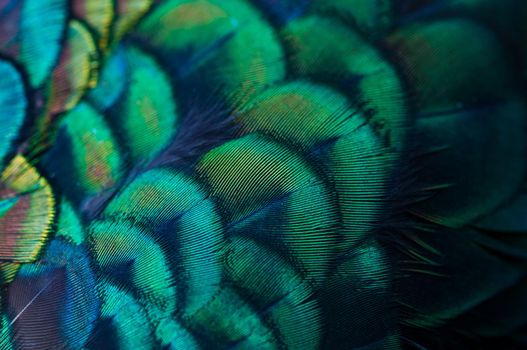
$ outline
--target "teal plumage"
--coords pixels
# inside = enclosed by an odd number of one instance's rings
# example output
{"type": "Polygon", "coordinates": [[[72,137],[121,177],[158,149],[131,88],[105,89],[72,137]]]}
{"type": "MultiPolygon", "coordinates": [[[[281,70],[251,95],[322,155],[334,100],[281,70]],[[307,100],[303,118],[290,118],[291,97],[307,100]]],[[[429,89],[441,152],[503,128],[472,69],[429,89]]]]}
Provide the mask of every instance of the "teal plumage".
{"type": "Polygon", "coordinates": [[[515,0],[224,0],[0,0],[0,349],[361,349],[526,348],[527,338],[527,5],[515,0]]]}

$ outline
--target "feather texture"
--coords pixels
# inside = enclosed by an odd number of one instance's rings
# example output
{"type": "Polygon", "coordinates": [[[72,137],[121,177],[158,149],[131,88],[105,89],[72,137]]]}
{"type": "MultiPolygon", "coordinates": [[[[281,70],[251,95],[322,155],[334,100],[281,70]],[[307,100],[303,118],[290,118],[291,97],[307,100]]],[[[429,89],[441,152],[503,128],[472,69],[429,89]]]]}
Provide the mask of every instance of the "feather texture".
{"type": "Polygon", "coordinates": [[[0,349],[360,349],[525,348],[527,344],[527,109],[526,105],[527,53],[527,5],[515,0],[282,0],[0,0],[0,349]]]}

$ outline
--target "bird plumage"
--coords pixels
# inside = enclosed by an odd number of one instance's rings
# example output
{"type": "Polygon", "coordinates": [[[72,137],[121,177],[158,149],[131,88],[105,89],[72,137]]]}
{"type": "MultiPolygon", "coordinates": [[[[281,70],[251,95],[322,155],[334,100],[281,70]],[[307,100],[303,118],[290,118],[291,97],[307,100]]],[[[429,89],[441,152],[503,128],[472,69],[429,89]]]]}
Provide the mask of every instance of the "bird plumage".
{"type": "Polygon", "coordinates": [[[527,148],[526,63],[527,5],[515,0],[281,0],[0,0],[0,344],[0,349],[360,349],[521,348],[527,346],[527,148]]]}

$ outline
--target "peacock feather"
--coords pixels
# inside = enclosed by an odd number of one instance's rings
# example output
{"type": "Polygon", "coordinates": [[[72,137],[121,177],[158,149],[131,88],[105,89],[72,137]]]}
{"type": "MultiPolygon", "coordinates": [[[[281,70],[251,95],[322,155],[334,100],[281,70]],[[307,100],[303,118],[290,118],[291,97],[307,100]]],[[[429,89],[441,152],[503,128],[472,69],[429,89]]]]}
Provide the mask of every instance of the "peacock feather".
{"type": "Polygon", "coordinates": [[[0,350],[33,349],[270,349],[527,349],[527,1],[493,0],[0,0],[0,350]]]}

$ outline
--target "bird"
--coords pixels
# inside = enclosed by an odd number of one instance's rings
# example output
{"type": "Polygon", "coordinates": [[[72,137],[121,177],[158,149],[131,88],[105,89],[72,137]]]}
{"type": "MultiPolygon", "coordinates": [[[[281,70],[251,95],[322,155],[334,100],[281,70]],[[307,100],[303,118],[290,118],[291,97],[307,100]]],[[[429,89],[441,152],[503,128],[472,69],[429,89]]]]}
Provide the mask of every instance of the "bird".
{"type": "Polygon", "coordinates": [[[527,19],[527,1],[507,0],[0,0],[0,349],[302,349],[521,349],[527,347],[527,19]]]}

